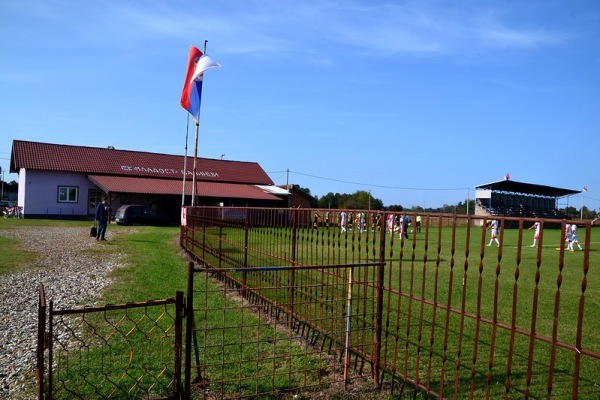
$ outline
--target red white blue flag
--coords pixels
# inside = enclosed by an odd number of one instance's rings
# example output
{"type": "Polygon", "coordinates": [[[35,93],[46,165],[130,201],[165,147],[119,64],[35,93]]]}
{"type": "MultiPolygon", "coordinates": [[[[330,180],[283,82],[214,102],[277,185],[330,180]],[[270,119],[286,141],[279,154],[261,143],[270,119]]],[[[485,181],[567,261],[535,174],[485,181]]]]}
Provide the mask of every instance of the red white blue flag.
{"type": "Polygon", "coordinates": [[[206,70],[219,67],[221,66],[208,56],[203,54],[198,48],[190,45],[185,79],[180,102],[181,106],[189,112],[196,123],[199,122],[200,107],[201,99],[203,74],[206,70]]]}

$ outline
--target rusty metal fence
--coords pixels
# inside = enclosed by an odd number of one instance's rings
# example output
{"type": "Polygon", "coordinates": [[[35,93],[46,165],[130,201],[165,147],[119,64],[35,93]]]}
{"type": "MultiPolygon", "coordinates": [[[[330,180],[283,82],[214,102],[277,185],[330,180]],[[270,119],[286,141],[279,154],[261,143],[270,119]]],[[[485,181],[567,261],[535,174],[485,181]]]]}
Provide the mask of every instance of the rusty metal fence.
{"type": "Polygon", "coordinates": [[[181,244],[203,267],[191,272],[204,277],[191,283],[197,297],[193,305],[195,326],[188,335],[198,338],[193,380],[200,390],[234,393],[232,397],[284,390],[287,384],[277,376],[293,376],[291,344],[319,344],[319,352],[301,354],[319,367],[308,368],[293,378],[292,388],[299,382],[318,385],[331,381],[348,383],[343,377],[352,365],[354,374],[369,376],[374,385],[388,384],[400,391],[408,390],[435,398],[600,398],[600,335],[597,328],[600,317],[600,258],[590,222],[498,218],[497,241],[491,239],[490,217],[422,214],[417,225],[417,214],[408,213],[411,223],[402,229],[399,216],[374,211],[197,207],[187,210],[187,225],[182,227],[181,244]],[[237,303],[221,309],[207,300],[208,285],[195,286],[210,277],[220,279],[224,297],[237,303]],[[565,227],[572,223],[579,225],[579,241],[569,250],[565,227]],[[262,373],[249,380],[240,372],[246,364],[254,364],[262,373]],[[234,325],[228,325],[229,315],[239,308],[255,315],[244,314],[234,325]],[[214,337],[227,337],[226,331],[236,331],[237,341],[215,341],[214,337]],[[534,246],[533,222],[542,224],[534,246]],[[344,335],[347,316],[356,330],[344,335]],[[257,352],[253,357],[240,350],[248,347],[257,352]],[[223,354],[231,350],[238,355],[237,360],[223,354]],[[325,361],[331,364],[335,375],[324,367],[325,361]],[[220,319],[222,323],[215,328],[211,321],[220,319]],[[274,347],[277,342],[284,344],[283,351],[274,347]],[[269,333],[258,333],[264,324],[269,333]]]}
{"type": "Polygon", "coordinates": [[[185,364],[191,367],[186,373],[186,383],[191,378],[191,385],[184,385],[206,398],[234,399],[264,395],[273,396],[283,393],[332,388],[340,392],[357,380],[365,380],[353,370],[365,368],[365,354],[370,354],[373,348],[361,348],[364,343],[372,343],[374,312],[377,294],[373,270],[378,264],[362,264],[310,267],[230,268],[226,269],[198,268],[190,264],[191,289],[187,301],[195,322],[187,325],[191,360],[185,364]],[[221,284],[213,284],[216,278],[221,284]]]}
{"type": "Polygon", "coordinates": [[[56,309],[52,301],[48,305],[44,288],[40,284],[39,293],[37,363],[38,399],[68,399],[75,398],[88,399],[133,398],[171,399],[180,398],[182,386],[182,350],[183,293],[178,291],[175,297],[162,300],[95,307],[56,309]]]}

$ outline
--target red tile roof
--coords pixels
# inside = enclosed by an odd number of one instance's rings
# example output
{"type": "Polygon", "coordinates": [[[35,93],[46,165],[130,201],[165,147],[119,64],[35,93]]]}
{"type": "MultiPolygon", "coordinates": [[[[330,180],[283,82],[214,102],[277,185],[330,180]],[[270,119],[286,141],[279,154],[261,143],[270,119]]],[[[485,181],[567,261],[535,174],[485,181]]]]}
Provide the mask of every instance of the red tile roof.
{"type": "MultiPolygon", "coordinates": [[[[181,183],[183,175],[184,156],[103,148],[64,145],[14,140],[11,156],[10,173],[16,173],[22,168],[36,170],[71,172],[77,172],[100,175],[140,177],[150,177],[176,180],[181,183]]],[[[258,163],[198,158],[196,177],[197,181],[204,181],[270,185],[274,183],[258,163]]],[[[191,181],[193,170],[193,157],[188,156],[187,165],[187,175],[191,181]]]]}
{"type": "MultiPolygon", "coordinates": [[[[182,180],[149,178],[108,176],[94,175],[89,175],[88,178],[95,184],[106,192],[157,194],[181,194],[183,184],[182,180]]],[[[283,200],[280,198],[272,195],[253,185],[215,182],[198,181],[196,195],[203,197],[230,198],[257,199],[264,200],[283,200]]],[[[192,195],[192,182],[190,180],[186,182],[186,195],[192,195]]]]}

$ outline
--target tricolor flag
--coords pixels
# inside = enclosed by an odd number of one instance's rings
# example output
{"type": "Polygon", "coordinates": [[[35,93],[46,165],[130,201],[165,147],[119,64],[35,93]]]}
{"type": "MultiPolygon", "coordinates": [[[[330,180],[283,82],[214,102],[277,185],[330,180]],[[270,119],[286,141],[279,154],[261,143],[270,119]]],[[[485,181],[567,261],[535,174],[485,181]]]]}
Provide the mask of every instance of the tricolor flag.
{"type": "Polygon", "coordinates": [[[584,186],[583,189],[584,192],[587,192],[588,190],[586,186],[584,186]]]}
{"type": "Polygon", "coordinates": [[[199,119],[201,98],[203,74],[206,70],[220,67],[220,65],[208,56],[203,54],[197,47],[190,46],[187,69],[180,102],[181,106],[189,112],[196,123],[198,123],[199,119]]]}

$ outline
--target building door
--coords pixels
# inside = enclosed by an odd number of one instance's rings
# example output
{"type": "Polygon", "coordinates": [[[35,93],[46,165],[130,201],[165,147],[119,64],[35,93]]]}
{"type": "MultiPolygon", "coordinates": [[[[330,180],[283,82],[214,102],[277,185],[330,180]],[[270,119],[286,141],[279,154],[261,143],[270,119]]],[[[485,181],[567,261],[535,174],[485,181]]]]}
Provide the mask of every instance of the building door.
{"type": "Polygon", "coordinates": [[[105,195],[103,191],[95,189],[91,189],[89,190],[88,199],[88,215],[94,215],[97,204],[101,202],[102,201],[102,197],[105,195]]]}

